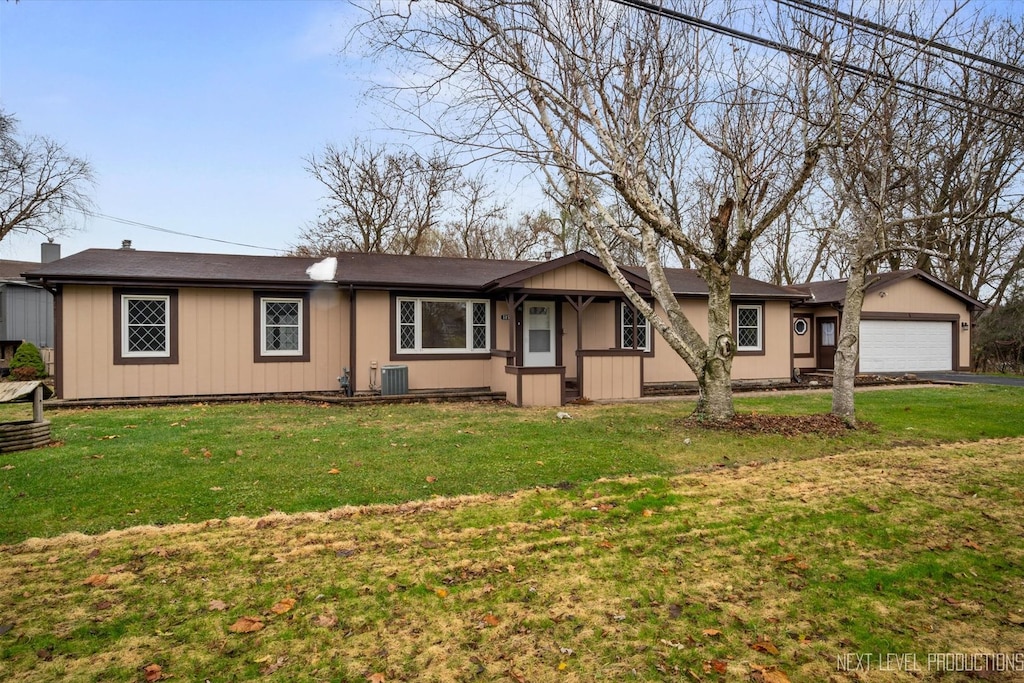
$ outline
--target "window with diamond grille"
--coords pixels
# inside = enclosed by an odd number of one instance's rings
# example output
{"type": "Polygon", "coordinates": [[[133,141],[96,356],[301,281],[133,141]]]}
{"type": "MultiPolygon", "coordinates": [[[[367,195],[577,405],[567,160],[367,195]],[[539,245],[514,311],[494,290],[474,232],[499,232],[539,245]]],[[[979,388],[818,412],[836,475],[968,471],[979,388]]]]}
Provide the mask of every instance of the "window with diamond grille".
{"type": "Polygon", "coordinates": [[[169,355],[169,296],[123,296],[122,300],[123,332],[123,355],[141,357],[161,357],[169,355]]]}
{"type": "Polygon", "coordinates": [[[489,302],[445,299],[410,299],[402,298],[397,300],[397,350],[401,353],[434,353],[485,352],[489,350],[489,302]]]}
{"type": "Polygon", "coordinates": [[[741,351],[762,351],[762,307],[758,305],[742,305],[737,307],[736,316],[736,330],[737,348],[741,351]]]}
{"type": "Polygon", "coordinates": [[[645,316],[634,309],[627,304],[623,304],[621,308],[621,348],[628,349],[639,349],[649,352],[650,325],[645,316]]]}
{"type": "Polygon", "coordinates": [[[302,355],[302,350],[302,299],[275,299],[261,298],[263,354],[268,355],[302,355]]]}

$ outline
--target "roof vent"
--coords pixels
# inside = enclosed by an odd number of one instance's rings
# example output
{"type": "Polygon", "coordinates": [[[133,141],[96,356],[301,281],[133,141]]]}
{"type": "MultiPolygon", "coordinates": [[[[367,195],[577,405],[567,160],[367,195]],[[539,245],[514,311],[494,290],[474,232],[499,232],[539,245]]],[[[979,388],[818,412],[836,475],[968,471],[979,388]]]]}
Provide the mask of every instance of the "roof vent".
{"type": "Polygon", "coordinates": [[[125,239],[127,240],[122,240],[121,250],[133,250],[132,244],[131,240],[125,239]]]}

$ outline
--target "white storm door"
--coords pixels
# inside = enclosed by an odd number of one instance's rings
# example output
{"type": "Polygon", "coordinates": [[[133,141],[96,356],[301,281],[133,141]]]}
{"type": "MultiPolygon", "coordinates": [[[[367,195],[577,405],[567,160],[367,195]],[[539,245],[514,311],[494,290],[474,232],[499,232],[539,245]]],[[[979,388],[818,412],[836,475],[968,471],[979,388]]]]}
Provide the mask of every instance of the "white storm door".
{"type": "Polygon", "coordinates": [[[524,305],[524,351],[523,360],[524,366],[533,367],[549,367],[555,365],[555,356],[554,303],[527,301],[524,305]]]}

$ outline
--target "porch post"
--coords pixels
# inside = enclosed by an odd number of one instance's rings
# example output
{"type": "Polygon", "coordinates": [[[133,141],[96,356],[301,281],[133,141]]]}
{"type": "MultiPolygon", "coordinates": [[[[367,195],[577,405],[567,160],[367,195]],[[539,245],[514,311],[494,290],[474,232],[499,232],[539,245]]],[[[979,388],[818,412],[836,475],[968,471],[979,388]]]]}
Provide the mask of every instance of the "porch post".
{"type": "Polygon", "coordinates": [[[579,295],[572,297],[566,294],[565,298],[576,311],[577,340],[576,345],[577,383],[580,397],[584,397],[584,362],[582,353],[583,347],[583,332],[582,317],[584,309],[594,301],[595,297],[591,296],[584,300],[583,296],[579,295]]]}

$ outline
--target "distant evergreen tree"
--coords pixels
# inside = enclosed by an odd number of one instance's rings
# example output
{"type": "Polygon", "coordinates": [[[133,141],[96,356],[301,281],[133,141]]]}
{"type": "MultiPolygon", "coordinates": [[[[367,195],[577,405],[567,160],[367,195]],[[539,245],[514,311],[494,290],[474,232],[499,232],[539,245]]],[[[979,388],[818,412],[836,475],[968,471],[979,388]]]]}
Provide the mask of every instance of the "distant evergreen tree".
{"type": "Polygon", "coordinates": [[[39,350],[32,342],[23,342],[17,349],[10,363],[12,375],[19,380],[30,380],[46,377],[46,367],[39,350]]]}

